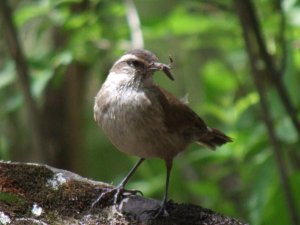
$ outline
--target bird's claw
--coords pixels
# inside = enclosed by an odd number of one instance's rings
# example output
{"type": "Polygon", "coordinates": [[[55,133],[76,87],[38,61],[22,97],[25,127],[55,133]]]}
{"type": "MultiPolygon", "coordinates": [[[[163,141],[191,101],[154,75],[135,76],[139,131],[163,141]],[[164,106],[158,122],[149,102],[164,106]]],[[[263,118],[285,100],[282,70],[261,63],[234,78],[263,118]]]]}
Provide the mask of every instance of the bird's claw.
{"type": "Polygon", "coordinates": [[[115,188],[116,192],[114,196],[114,205],[116,205],[120,202],[121,198],[123,198],[127,196],[130,196],[140,194],[142,197],[143,195],[143,193],[141,191],[137,190],[127,190],[123,188],[125,187],[119,187],[115,188]]]}
{"type": "Polygon", "coordinates": [[[103,199],[108,197],[114,194],[113,205],[117,205],[123,197],[134,195],[141,194],[139,195],[143,196],[143,194],[141,191],[137,190],[127,190],[122,186],[118,186],[118,187],[111,189],[109,189],[101,193],[96,200],[92,203],[91,208],[94,208],[95,205],[103,199]]]}
{"type": "Polygon", "coordinates": [[[140,196],[144,196],[143,195],[142,191],[138,190],[128,190],[122,189],[123,193],[122,194],[125,198],[125,196],[138,195],[139,193],[140,196]]]}

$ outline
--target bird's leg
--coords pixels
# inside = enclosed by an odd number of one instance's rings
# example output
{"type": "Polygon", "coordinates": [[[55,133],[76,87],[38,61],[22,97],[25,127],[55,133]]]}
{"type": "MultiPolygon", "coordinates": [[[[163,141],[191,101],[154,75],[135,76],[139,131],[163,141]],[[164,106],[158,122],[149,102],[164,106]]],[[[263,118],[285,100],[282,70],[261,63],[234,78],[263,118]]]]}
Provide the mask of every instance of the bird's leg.
{"type": "Polygon", "coordinates": [[[114,203],[115,205],[119,202],[120,198],[120,197],[123,193],[127,193],[135,195],[135,194],[140,193],[142,194],[142,192],[137,190],[125,190],[124,188],[130,178],[135,172],[140,165],[145,159],[144,158],[140,158],[129,172],[128,174],[121,182],[116,188],[116,193],[114,197],[114,203]]]}
{"type": "Polygon", "coordinates": [[[166,165],[166,176],[165,191],[161,206],[160,207],[160,208],[156,216],[164,215],[168,216],[168,213],[166,209],[166,205],[168,200],[168,195],[169,185],[170,175],[172,167],[172,160],[167,160],[165,161],[166,165]]]}
{"type": "Polygon", "coordinates": [[[91,208],[93,208],[100,200],[108,195],[113,194],[114,194],[114,205],[117,205],[121,197],[124,193],[130,195],[134,195],[138,193],[142,194],[142,192],[137,190],[125,190],[124,188],[130,178],[134,173],[140,165],[145,159],[144,158],[140,158],[129,172],[127,175],[121,182],[118,186],[112,189],[105,191],[92,203],[91,208]]]}
{"type": "Polygon", "coordinates": [[[172,160],[167,160],[165,161],[166,165],[166,180],[164,196],[160,206],[159,207],[159,208],[152,210],[150,210],[150,214],[152,214],[153,218],[154,219],[155,219],[161,216],[169,216],[169,214],[166,209],[166,207],[168,199],[168,193],[169,185],[170,175],[172,167],[172,160]]]}

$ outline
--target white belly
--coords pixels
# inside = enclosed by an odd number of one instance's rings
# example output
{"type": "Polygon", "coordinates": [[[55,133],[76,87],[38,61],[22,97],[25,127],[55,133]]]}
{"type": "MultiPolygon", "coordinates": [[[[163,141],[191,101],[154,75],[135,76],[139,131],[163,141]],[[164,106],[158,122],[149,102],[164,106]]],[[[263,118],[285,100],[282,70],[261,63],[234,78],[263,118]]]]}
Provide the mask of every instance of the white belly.
{"type": "Polygon", "coordinates": [[[114,92],[115,97],[103,104],[95,103],[94,111],[97,116],[97,120],[104,132],[114,145],[121,151],[144,158],[158,157],[161,158],[173,158],[176,154],[184,149],[180,135],[176,133],[170,133],[165,126],[164,119],[164,112],[159,102],[157,102],[155,98],[149,99],[145,92],[141,92],[134,90],[127,90],[116,96],[114,92]]]}

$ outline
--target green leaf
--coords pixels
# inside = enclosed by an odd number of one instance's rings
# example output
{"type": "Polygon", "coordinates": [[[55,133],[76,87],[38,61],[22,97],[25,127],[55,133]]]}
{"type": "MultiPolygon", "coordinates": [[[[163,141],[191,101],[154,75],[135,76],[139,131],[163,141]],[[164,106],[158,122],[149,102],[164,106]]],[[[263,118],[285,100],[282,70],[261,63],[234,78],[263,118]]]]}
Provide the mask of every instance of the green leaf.
{"type": "Polygon", "coordinates": [[[9,64],[8,62],[0,72],[0,89],[2,89],[13,83],[16,79],[16,75],[14,69],[14,64],[10,62],[9,64]]]}
{"type": "Polygon", "coordinates": [[[250,107],[258,103],[259,101],[259,97],[257,92],[250,92],[245,96],[241,98],[236,102],[235,107],[234,113],[235,117],[236,122],[244,112],[250,108],[248,107],[250,107]]]}
{"type": "Polygon", "coordinates": [[[283,141],[290,144],[296,144],[298,137],[297,133],[291,121],[290,117],[284,116],[277,122],[276,127],[276,131],[278,135],[279,138],[283,141]]]}
{"type": "Polygon", "coordinates": [[[28,21],[40,16],[44,16],[46,15],[50,12],[51,8],[50,1],[48,0],[44,0],[40,1],[37,1],[33,3],[30,4],[30,3],[18,9],[15,13],[15,21],[18,27],[19,26],[20,27],[21,26],[28,21]]]}
{"type": "Polygon", "coordinates": [[[52,78],[53,74],[53,70],[46,70],[44,71],[40,71],[35,73],[35,74],[31,88],[32,88],[32,92],[35,97],[39,97],[43,95],[42,94],[45,88],[48,83],[48,81],[52,78]]]}
{"type": "MultiPolygon", "coordinates": [[[[274,179],[276,171],[274,167],[274,162],[271,157],[269,157],[262,160],[258,157],[256,165],[253,169],[253,177],[251,184],[251,187],[248,188],[251,190],[251,195],[248,203],[250,219],[251,219],[251,224],[255,225],[262,224],[264,213],[264,209],[266,209],[271,197],[270,193],[273,187],[278,181],[274,179]]],[[[273,223],[276,224],[278,223],[273,223]]]]}

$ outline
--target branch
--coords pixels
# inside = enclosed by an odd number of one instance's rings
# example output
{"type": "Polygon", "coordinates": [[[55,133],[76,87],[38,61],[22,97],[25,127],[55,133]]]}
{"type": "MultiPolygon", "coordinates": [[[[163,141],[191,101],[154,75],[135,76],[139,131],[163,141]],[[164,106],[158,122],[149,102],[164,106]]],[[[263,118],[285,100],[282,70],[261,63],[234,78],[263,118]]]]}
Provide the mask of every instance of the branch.
{"type": "Polygon", "coordinates": [[[45,162],[45,158],[43,153],[41,151],[44,149],[43,144],[43,129],[41,128],[40,117],[37,106],[30,91],[30,81],[29,70],[27,66],[26,61],[19,42],[18,37],[17,31],[13,22],[11,11],[12,11],[8,4],[6,0],[0,0],[0,15],[3,27],[6,44],[9,51],[11,55],[15,62],[16,70],[17,68],[18,81],[24,100],[28,118],[31,128],[34,147],[31,158],[36,161],[45,162]]]}
{"type": "Polygon", "coordinates": [[[272,58],[268,52],[264,41],[262,35],[257,17],[254,12],[254,8],[252,5],[251,1],[247,0],[246,4],[250,6],[252,10],[247,10],[248,15],[249,19],[248,23],[251,23],[251,29],[253,29],[253,36],[256,40],[259,51],[260,59],[264,62],[265,66],[266,74],[274,84],[281,101],[285,108],[287,113],[290,117],[298,133],[298,137],[300,138],[300,123],[297,117],[297,110],[293,105],[291,101],[287,90],[282,81],[282,77],[283,77],[280,73],[276,68],[273,62],[272,58]]]}
{"type": "Polygon", "coordinates": [[[279,10],[280,16],[281,16],[280,23],[279,37],[279,41],[281,44],[281,48],[282,52],[280,68],[279,71],[282,79],[283,76],[285,72],[287,61],[287,57],[288,59],[287,51],[286,34],[286,17],[282,4],[282,0],[278,0],[277,2],[279,10]]]}
{"type": "Polygon", "coordinates": [[[299,222],[296,205],[294,201],[293,195],[288,176],[287,168],[282,151],[281,147],[276,135],[272,120],[272,117],[268,106],[267,99],[262,77],[268,75],[270,71],[266,68],[261,68],[257,63],[258,60],[262,59],[266,60],[266,55],[265,49],[263,50],[261,49],[264,45],[260,36],[258,24],[256,20],[254,9],[251,0],[246,0],[242,2],[239,0],[234,1],[236,8],[243,29],[243,33],[251,65],[252,75],[260,97],[260,103],[262,111],[264,121],[268,131],[269,138],[271,142],[273,151],[277,164],[279,171],[281,183],[284,192],[290,215],[291,220],[294,225],[299,225],[299,222]]]}
{"type": "Polygon", "coordinates": [[[155,209],[159,206],[160,201],[149,199],[139,196],[128,196],[123,198],[118,206],[112,207],[113,196],[107,196],[99,201],[99,203],[91,209],[91,205],[103,191],[113,188],[113,186],[105,183],[92,181],[73,173],[44,165],[32,164],[13,163],[0,161],[0,219],[5,217],[10,223],[6,224],[21,224],[17,221],[35,221],[35,224],[83,224],[87,225],[91,224],[141,224],[145,225],[149,224],[174,225],[215,225],[219,224],[242,225],[247,225],[236,219],[230,218],[199,206],[169,202],[166,208],[171,216],[161,218],[153,219],[147,211],[155,209]]]}
{"type": "Polygon", "coordinates": [[[127,19],[130,30],[131,38],[131,48],[136,49],[140,49],[144,48],[144,43],[143,34],[141,29],[139,16],[135,5],[133,1],[134,0],[125,0],[125,4],[127,9],[127,19]]]}

